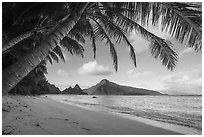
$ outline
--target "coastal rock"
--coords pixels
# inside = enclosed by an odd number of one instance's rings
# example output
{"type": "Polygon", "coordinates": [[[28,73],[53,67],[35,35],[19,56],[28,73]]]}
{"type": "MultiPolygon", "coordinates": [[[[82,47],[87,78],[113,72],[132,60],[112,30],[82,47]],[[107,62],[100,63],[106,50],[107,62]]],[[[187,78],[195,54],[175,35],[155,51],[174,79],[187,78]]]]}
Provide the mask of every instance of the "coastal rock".
{"type": "Polygon", "coordinates": [[[91,95],[162,95],[161,93],[156,91],[150,90],[139,88],[134,88],[134,87],[118,85],[118,84],[111,82],[106,79],[103,79],[102,81],[97,84],[96,85],[84,90],[84,92],[85,92],[91,95]]]}

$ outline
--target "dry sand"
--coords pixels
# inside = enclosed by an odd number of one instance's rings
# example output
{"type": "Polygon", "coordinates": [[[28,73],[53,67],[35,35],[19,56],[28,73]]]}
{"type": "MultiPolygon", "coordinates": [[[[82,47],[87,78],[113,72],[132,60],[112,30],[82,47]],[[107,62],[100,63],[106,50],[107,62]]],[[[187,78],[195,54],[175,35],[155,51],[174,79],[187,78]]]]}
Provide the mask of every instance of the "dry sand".
{"type": "MultiPolygon", "coordinates": [[[[168,135],[192,134],[194,133],[183,132],[179,133],[171,130],[167,130],[162,128],[150,125],[146,122],[142,122],[137,120],[133,120],[123,117],[115,115],[105,112],[100,112],[79,107],[68,104],[62,103],[55,100],[48,96],[49,97],[42,96],[38,97],[28,96],[5,96],[2,98],[3,102],[2,111],[2,134],[9,134],[32,135],[50,135],[48,134],[55,135],[161,135],[159,134],[168,135]]],[[[180,131],[177,127],[176,130],[180,131]]]]}

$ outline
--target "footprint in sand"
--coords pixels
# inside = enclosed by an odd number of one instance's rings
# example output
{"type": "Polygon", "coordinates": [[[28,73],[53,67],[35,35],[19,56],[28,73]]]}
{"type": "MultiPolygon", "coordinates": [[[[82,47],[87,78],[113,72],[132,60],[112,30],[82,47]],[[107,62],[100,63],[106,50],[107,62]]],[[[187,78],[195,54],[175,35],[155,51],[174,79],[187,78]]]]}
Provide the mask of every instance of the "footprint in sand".
{"type": "Polygon", "coordinates": [[[71,122],[74,124],[78,124],[80,123],[75,122],[71,122]]]}
{"type": "Polygon", "coordinates": [[[90,129],[86,128],[81,128],[88,131],[90,131],[90,129]]]}
{"type": "Polygon", "coordinates": [[[2,109],[3,112],[9,112],[9,110],[4,107],[2,109]]]}
{"type": "Polygon", "coordinates": [[[78,122],[70,122],[73,124],[79,125],[77,127],[87,131],[92,131],[90,129],[83,127],[81,127],[81,124],[80,126],[78,122]]]}
{"type": "Polygon", "coordinates": [[[2,130],[2,135],[7,135],[12,134],[14,130],[17,130],[15,128],[10,126],[6,126],[5,128],[7,128],[2,130]]]}
{"type": "Polygon", "coordinates": [[[16,118],[16,120],[25,119],[21,116],[16,116],[15,120],[16,118]]]}

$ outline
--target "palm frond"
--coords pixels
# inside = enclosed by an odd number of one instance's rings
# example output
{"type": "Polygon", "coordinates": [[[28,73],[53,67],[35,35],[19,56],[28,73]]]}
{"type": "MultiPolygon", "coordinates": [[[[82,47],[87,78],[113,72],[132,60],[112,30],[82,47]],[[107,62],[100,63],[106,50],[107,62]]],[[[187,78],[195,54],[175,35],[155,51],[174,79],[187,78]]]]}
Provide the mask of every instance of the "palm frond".
{"type": "Polygon", "coordinates": [[[106,33],[110,36],[108,37],[112,37],[117,40],[115,41],[119,43],[120,43],[122,39],[130,48],[130,56],[136,68],[136,57],[135,53],[134,48],[130,42],[129,41],[125,34],[126,32],[127,34],[126,30],[123,30],[112,22],[112,21],[107,19],[102,13],[98,12],[95,13],[97,14],[95,14],[103,25],[108,33],[106,33]]]}
{"type": "Polygon", "coordinates": [[[97,20],[91,17],[90,18],[95,22],[95,26],[96,25],[94,29],[94,33],[96,38],[100,38],[102,42],[103,41],[106,40],[106,43],[109,44],[111,56],[112,56],[114,68],[117,72],[118,68],[118,62],[117,53],[115,49],[114,45],[109,37],[106,32],[101,25],[97,20]]]}
{"type": "Polygon", "coordinates": [[[114,70],[115,69],[117,72],[118,68],[118,63],[117,52],[116,51],[113,43],[110,43],[110,52],[113,59],[114,70]]]}
{"type": "Polygon", "coordinates": [[[58,63],[59,63],[59,59],[57,54],[55,52],[51,51],[50,50],[50,54],[49,52],[51,58],[57,62],[58,63]]]}
{"type": "Polygon", "coordinates": [[[198,51],[198,50],[202,49],[202,44],[201,46],[200,42],[202,39],[202,12],[199,8],[199,5],[195,3],[184,3],[172,2],[164,3],[166,2],[161,2],[157,3],[156,2],[152,3],[145,3],[145,5],[140,3],[137,3],[138,7],[139,7],[141,12],[140,11],[138,15],[140,19],[141,18],[142,25],[149,25],[148,19],[149,20],[153,23],[151,24],[155,26],[161,23],[162,31],[165,31],[182,43],[187,42],[188,45],[198,51]]]}
{"type": "Polygon", "coordinates": [[[73,54],[80,55],[82,58],[83,56],[84,49],[82,45],[75,40],[71,38],[66,36],[66,38],[65,36],[61,42],[61,45],[67,49],[69,53],[70,52],[73,56],[73,54]]]}
{"type": "Polygon", "coordinates": [[[94,35],[92,26],[89,20],[90,19],[88,19],[84,16],[81,17],[81,18],[69,33],[68,35],[69,37],[74,39],[78,41],[78,42],[85,43],[85,37],[89,37],[92,43],[93,50],[94,54],[94,57],[95,59],[96,51],[95,36],[94,35]]]}
{"type": "MultiPolygon", "coordinates": [[[[126,2],[128,3],[123,2],[121,3],[107,4],[103,4],[102,10],[105,9],[111,9],[118,13],[123,15],[134,21],[140,21],[142,26],[147,25],[151,24],[150,23],[154,26],[155,26],[161,23],[162,29],[163,31],[167,31],[172,37],[176,38],[179,42],[183,43],[187,42],[188,46],[193,48],[197,51],[201,51],[202,47],[201,40],[202,42],[202,11],[199,4],[191,2],[186,3],[176,2],[167,2],[169,3],[161,2],[126,2]]],[[[110,18],[115,18],[112,15],[110,10],[105,10],[104,13],[110,18]]]]}
{"type": "MultiPolygon", "coordinates": [[[[163,63],[161,64],[165,65],[168,69],[173,70],[174,67],[175,69],[175,65],[177,61],[177,57],[178,57],[176,52],[170,47],[168,47],[172,49],[167,51],[169,52],[166,52],[168,48],[166,47],[171,45],[173,44],[171,44],[165,40],[159,37],[148,31],[140,25],[132,20],[115,11],[115,13],[117,16],[115,19],[115,23],[116,25],[122,27],[120,28],[130,31],[136,30],[135,31],[138,33],[144,38],[151,42],[150,49],[153,44],[160,45],[160,50],[157,50],[153,53],[156,53],[156,51],[162,51],[162,53],[166,53],[167,54],[163,54],[157,53],[161,56],[163,56],[164,57],[160,57],[161,61],[167,60],[167,63],[163,63]],[[173,56],[175,57],[170,57],[173,56]]],[[[109,9],[107,10],[111,11],[113,10],[109,9]]],[[[156,57],[155,55],[154,57],[156,57]]]]}
{"type": "Polygon", "coordinates": [[[69,33],[68,36],[72,38],[77,40],[78,41],[82,43],[86,43],[85,42],[84,36],[85,38],[89,33],[90,30],[89,25],[89,20],[85,18],[87,17],[83,16],[81,18],[69,33]]]}
{"type": "Polygon", "coordinates": [[[115,2],[107,4],[103,3],[103,6],[99,7],[99,9],[104,10],[105,15],[109,17],[111,20],[115,15],[109,10],[105,10],[107,9],[111,9],[115,11],[117,11],[117,13],[119,13],[135,21],[139,21],[143,24],[148,23],[148,17],[151,11],[150,7],[151,3],[147,2],[121,2],[113,3],[115,2]],[[142,13],[144,14],[141,14],[142,13]],[[112,16],[109,16],[110,15],[112,16]]]}
{"type": "Polygon", "coordinates": [[[198,50],[202,49],[202,45],[198,44],[202,39],[202,11],[196,10],[192,8],[195,8],[195,4],[189,3],[162,3],[161,11],[163,16],[162,21],[163,28],[167,30],[167,28],[172,37],[174,37],[182,43],[184,43],[184,41],[187,41],[188,45],[196,50],[198,50]],[[170,18],[168,24],[166,20],[167,19],[170,18]],[[165,28],[163,27],[166,26],[165,28]]]}
{"type": "Polygon", "coordinates": [[[94,56],[94,60],[96,56],[96,40],[93,29],[94,29],[91,24],[92,23],[88,22],[87,26],[89,29],[88,34],[90,37],[90,39],[92,43],[93,50],[94,56]]]}
{"type": "Polygon", "coordinates": [[[46,61],[47,59],[50,63],[51,64],[52,64],[52,60],[50,55],[49,54],[46,58],[46,61]]]}
{"type": "Polygon", "coordinates": [[[56,46],[53,50],[53,52],[55,52],[63,61],[64,63],[65,61],[65,60],[62,50],[60,46],[56,46]]]}
{"type": "Polygon", "coordinates": [[[167,68],[171,70],[171,71],[175,68],[177,61],[178,56],[176,52],[173,49],[172,43],[169,41],[167,41],[163,39],[156,39],[152,41],[151,41],[150,45],[151,53],[155,58],[160,58],[161,62],[162,60],[162,65],[167,66],[167,68]]]}
{"type": "Polygon", "coordinates": [[[71,32],[67,35],[72,38],[73,38],[78,41],[82,43],[85,43],[85,39],[83,35],[77,31],[72,31],[74,30],[70,31],[71,32]]]}

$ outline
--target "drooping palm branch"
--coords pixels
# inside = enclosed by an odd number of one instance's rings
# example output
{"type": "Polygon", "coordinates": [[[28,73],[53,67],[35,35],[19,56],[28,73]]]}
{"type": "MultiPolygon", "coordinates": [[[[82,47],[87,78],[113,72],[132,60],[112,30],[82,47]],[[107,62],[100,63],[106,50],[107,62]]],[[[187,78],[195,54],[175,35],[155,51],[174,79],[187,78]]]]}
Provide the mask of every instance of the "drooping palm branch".
{"type": "Polygon", "coordinates": [[[109,44],[110,48],[110,52],[113,59],[113,64],[116,71],[118,70],[118,62],[116,50],[115,51],[114,45],[110,38],[107,34],[106,32],[99,22],[93,18],[90,17],[96,24],[94,31],[95,30],[94,34],[95,32],[95,37],[98,38],[100,38],[101,42],[102,41],[106,40],[106,43],[109,44]]]}
{"type": "Polygon", "coordinates": [[[75,40],[71,38],[66,36],[66,38],[65,36],[61,42],[60,42],[62,46],[66,48],[73,56],[73,54],[80,55],[81,55],[82,58],[83,56],[84,49],[82,45],[75,40]]]}
{"type": "Polygon", "coordinates": [[[162,2],[158,3],[138,3],[138,6],[136,6],[136,10],[138,11],[142,11],[144,12],[139,12],[138,16],[140,20],[143,25],[150,23],[155,26],[156,25],[161,24],[162,30],[165,31],[182,43],[187,42],[188,46],[193,48],[197,51],[200,51],[202,48],[201,42],[202,40],[202,11],[199,7],[201,6],[199,4],[187,2],[185,3],[172,2],[164,3],[166,2],[162,2]]]}
{"type": "Polygon", "coordinates": [[[104,15],[100,12],[96,12],[96,15],[92,15],[93,17],[98,19],[103,25],[107,31],[107,33],[111,39],[115,39],[117,43],[120,43],[122,40],[129,46],[130,50],[130,55],[132,59],[135,66],[136,66],[136,56],[133,45],[131,44],[125,34],[127,33],[127,30],[125,30],[116,25],[115,22],[111,21],[108,19],[107,19],[105,15],[104,15]]]}
{"type": "MultiPolygon", "coordinates": [[[[159,58],[161,59],[163,65],[167,66],[168,69],[173,70],[173,69],[176,65],[177,60],[177,56],[176,52],[172,49],[172,44],[148,31],[140,25],[130,18],[134,15],[128,14],[131,17],[129,18],[125,16],[123,12],[118,12],[118,9],[113,10],[115,9],[108,7],[102,7],[101,11],[105,10],[107,12],[114,13],[114,16],[111,16],[111,19],[106,19],[105,15],[98,11],[94,12],[96,13],[94,14],[89,15],[93,17],[90,18],[96,17],[95,22],[100,21],[106,29],[108,32],[108,36],[112,38],[114,38],[119,42],[123,39],[127,44],[130,48],[130,54],[133,61],[136,67],[136,57],[133,46],[131,44],[128,39],[124,34],[125,32],[129,32],[134,30],[136,31],[142,36],[146,39],[151,42],[150,48],[153,46],[158,49],[151,52],[155,58],[161,57],[159,58]],[[157,56],[154,54],[158,54],[157,56]],[[155,44],[156,46],[152,45],[155,44]]],[[[99,32],[100,36],[101,35],[105,33],[99,32]]],[[[105,39],[105,36],[101,37],[105,39]]]]}

